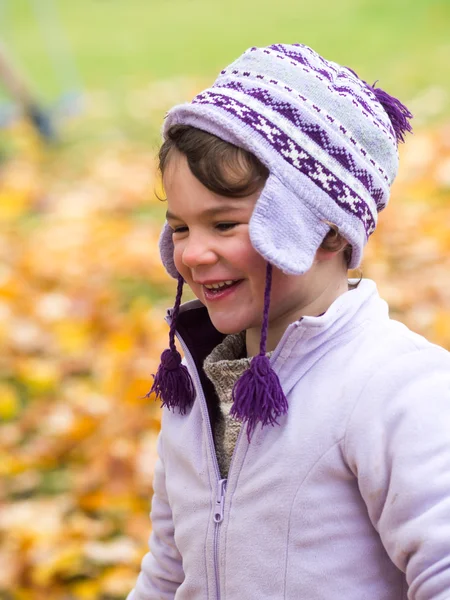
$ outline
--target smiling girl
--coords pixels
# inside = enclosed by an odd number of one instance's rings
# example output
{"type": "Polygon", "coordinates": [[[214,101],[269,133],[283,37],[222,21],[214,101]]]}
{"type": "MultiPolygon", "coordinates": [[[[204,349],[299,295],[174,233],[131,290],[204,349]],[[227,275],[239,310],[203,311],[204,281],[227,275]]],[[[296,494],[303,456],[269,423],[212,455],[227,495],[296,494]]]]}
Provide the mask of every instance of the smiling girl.
{"type": "Polygon", "coordinates": [[[167,222],[161,236],[161,258],[168,272],[179,281],[175,306],[169,313],[170,347],[164,352],[152,390],[165,406],[158,446],[159,459],[155,471],[150,548],[130,600],[187,599],[270,600],[443,600],[450,596],[450,354],[389,318],[388,309],[371,280],[348,280],[347,271],[360,265],[363,248],[376,226],[379,211],[386,206],[398,166],[397,144],[409,128],[410,113],[397,99],[359,79],[353,71],[326,60],[304,45],[251,48],[220,74],[215,84],[188,104],[174,107],[166,118],[160,164],[167,201],[167,222]],[[182,285],[189,285],[198,300],[181,305],[182,285]],[[185,354],[183,363],[174,343],[176,336],[185,354]]]}

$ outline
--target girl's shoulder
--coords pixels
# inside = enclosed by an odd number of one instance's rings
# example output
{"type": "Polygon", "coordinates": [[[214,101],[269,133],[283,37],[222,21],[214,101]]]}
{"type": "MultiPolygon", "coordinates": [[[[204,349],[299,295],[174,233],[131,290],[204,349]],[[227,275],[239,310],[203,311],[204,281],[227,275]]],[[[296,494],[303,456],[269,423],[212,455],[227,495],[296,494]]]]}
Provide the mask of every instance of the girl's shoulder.
{"type": "Polygon", "coordinates": [[[406,415],[414,411],[416,415],[431,411],[438,413],[442,410],[442,417],[446,419],[450,425],[450,352],[415,332],[402,323],[390,318],[372,329],[362,342],[361,348],[355,354],[354,369],[355,383],[352,423],[374,421],[387,422],[399,414],[406,415]]]}
{"type": "Polygon", "coordinates": [[[403,323],[394,319],[388,318],[385,321],[376,323],[370,330],[364,341],[366,349],[366,353],[371,355],[373,360],[380,366],[384,363],[393,363],[404,358],[410,361],[417,361],[420,363],[422,356],[429,355],[435,356],[437,361],[450,364],[450,353],[444,348],[432,342],[422,335],[415,332],[409,328],[403,323]]]}

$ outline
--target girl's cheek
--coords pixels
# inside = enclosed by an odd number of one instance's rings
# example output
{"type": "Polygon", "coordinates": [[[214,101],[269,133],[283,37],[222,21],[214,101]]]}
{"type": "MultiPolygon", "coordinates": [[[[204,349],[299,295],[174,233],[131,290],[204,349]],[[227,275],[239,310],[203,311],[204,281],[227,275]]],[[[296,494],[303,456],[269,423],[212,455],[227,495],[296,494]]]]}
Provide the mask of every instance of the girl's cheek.
{"type": "Polygon", "coordinates": [[[175,265],[179,273],[183,274],[183,271],[185,268],[182,261],[182,257],[183,253],[180,243],[174,243],[174,252],[173,257],[175,265]]]}

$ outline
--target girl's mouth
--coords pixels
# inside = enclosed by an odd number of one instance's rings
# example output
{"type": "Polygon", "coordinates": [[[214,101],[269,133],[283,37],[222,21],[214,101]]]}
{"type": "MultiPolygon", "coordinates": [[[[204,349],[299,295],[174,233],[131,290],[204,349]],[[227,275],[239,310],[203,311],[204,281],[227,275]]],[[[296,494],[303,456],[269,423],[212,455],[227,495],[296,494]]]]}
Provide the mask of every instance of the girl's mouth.
{"type": "Polygon", "coordinates": [[[221,282],[220,284],[203,285],[203,291],[205,299],[209,301],[213,301],[225,298],[233,293],[243,280],[236,280],[232,281],[221,282]]]}

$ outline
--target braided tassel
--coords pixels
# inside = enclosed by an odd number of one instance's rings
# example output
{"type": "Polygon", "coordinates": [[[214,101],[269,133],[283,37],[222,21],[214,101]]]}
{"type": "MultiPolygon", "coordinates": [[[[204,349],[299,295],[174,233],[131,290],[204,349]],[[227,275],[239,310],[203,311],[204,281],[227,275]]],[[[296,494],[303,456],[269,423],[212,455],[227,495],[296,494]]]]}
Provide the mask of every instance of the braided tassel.
{"type": "Polygon", "coordinates": [[[252,359],[249,369],[242,375],[233,388],[233,404],[230,413],[233,417],[247,423],[247,436],[249,441],[256,426],[260,421],[263,427],[269,424],[273,426],[278,423],[278,418],[282,415],[287,413],[288,403],[281,386],[278,376],[272,368],[269,359],[266,355],[266,349],[272,273],[272,266],[268,262],[267,266],[266,285],[264,301],[264,313],[261,334],[260,353],[252,359]]]}
{"type": "Polygon", "coordinates": [[[192,404],[195,398],[195,389],[191,378],[187,368],[181,362],[181,356],[177,350],[175,344],[175,338],[176,322],[179,312],[183,286],[183,279],[180,275],[178,279],[177,293],[171,321],[169,336],[169,348],[163,351],[161,355],[161,361],[154,379],[152,387],[147,397],[154,393],[156,394],[156,398],[162,400],[161,406],[165,406],[170,409],[178,408],[180,414],[185,414],[192,404]]]}

